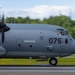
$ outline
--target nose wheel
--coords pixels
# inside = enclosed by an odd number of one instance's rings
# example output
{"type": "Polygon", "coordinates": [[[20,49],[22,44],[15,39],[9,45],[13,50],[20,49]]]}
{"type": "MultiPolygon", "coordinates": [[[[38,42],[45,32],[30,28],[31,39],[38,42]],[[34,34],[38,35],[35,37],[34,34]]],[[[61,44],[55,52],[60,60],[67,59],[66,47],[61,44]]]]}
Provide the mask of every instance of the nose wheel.
{"type": "Polygon", "coordinates": [[[57,65],[57,59],[56,58],[52,58],[49,60],[49,64],[55,66],[57,65]]]}

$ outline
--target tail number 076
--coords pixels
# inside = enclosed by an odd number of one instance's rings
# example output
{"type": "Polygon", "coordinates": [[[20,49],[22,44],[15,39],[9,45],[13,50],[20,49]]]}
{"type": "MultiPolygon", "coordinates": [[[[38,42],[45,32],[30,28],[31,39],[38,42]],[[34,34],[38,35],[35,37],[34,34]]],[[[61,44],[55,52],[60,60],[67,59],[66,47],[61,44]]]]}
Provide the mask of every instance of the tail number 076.
{"type": "Polygon", "coordinates": [[[55,43],[61,44],[62,42],[61,43],[61,38],[49,38],[49,43],[52,44],[57,44],[55,43]]]}

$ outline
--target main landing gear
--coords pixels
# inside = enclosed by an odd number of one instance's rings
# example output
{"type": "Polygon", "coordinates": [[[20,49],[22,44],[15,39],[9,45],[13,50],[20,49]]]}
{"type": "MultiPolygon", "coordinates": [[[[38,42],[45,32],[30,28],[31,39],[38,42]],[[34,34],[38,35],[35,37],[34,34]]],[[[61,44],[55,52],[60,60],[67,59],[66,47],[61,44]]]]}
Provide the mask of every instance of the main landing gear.
{"type": "Polygon", "coordinates": [[[57,65],[57,59],[53,57],[53,58],[50,59],[49,62],[50,65],[55,66],[57,65]]]}

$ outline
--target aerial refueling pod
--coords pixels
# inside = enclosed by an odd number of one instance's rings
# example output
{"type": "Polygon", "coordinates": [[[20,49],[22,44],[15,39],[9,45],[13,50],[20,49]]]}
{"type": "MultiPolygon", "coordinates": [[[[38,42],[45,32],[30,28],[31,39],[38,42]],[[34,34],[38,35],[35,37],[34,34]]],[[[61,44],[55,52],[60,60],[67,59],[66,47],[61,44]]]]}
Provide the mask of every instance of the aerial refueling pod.
{"type": "Polygon", "coordinates": [[[1,45],[0,48],[0,56],[5,55],[6,51],[1,45]]]}

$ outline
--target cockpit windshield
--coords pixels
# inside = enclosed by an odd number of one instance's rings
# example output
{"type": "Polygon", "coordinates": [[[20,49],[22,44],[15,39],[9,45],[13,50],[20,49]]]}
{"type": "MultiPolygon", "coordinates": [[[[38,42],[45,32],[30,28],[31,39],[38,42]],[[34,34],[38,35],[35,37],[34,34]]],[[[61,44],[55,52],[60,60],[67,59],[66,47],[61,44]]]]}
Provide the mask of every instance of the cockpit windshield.
{"type": "Polygon", "coordinates": [[[57,31],[58,35],[62,35],[63,36],[68,35],[68,31],[67,31],[63,29],[57,29],[57,31]]]}

